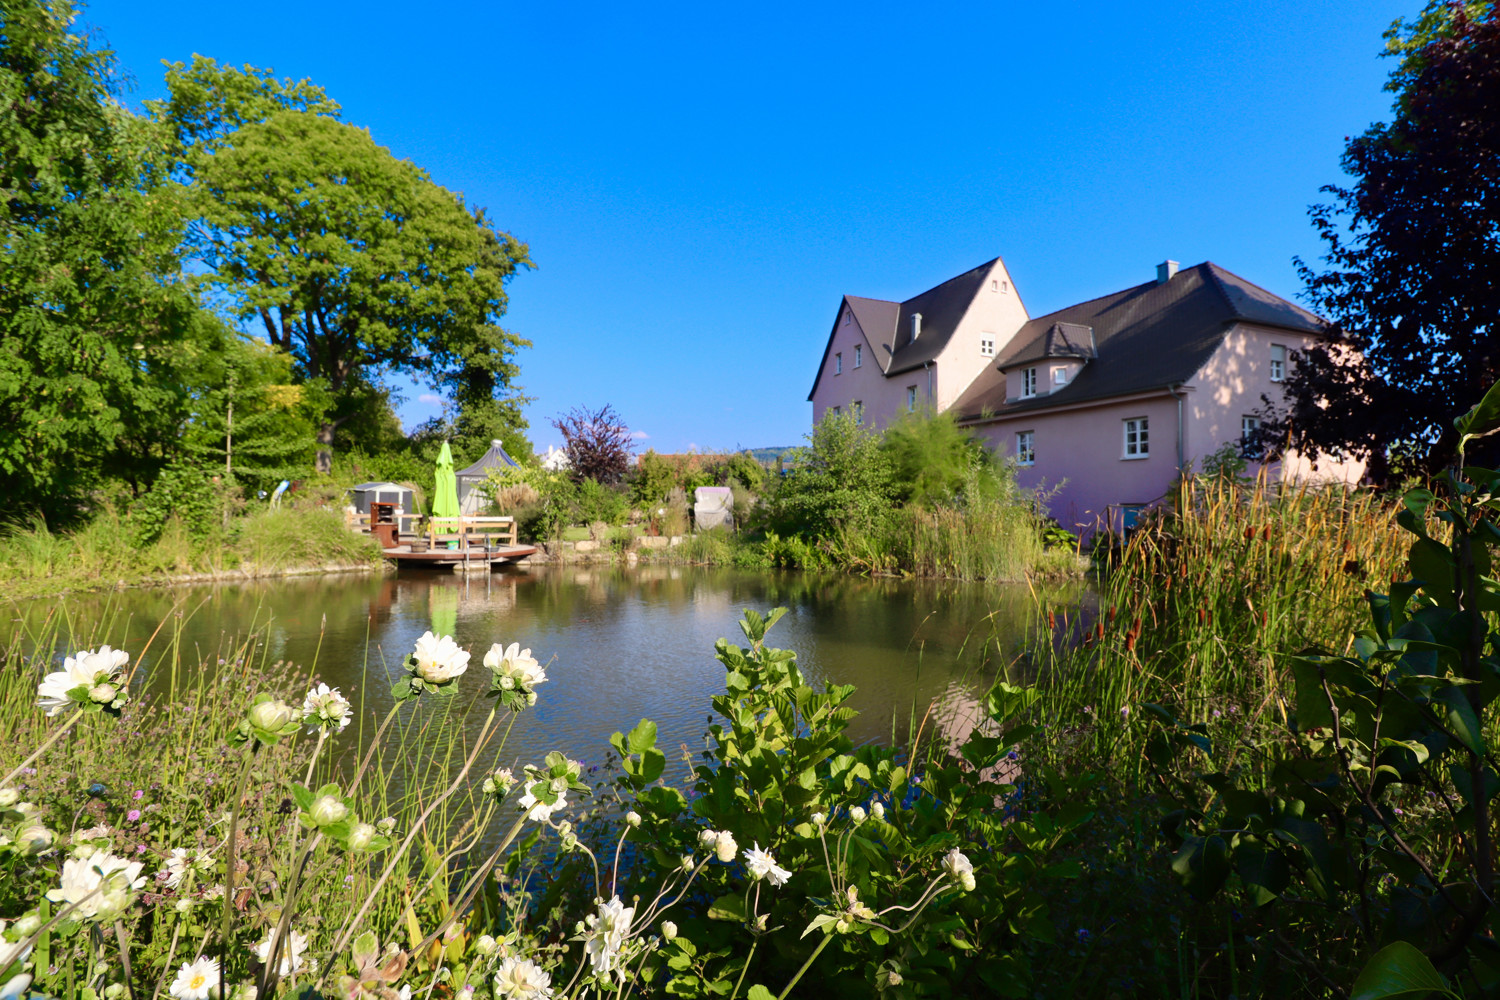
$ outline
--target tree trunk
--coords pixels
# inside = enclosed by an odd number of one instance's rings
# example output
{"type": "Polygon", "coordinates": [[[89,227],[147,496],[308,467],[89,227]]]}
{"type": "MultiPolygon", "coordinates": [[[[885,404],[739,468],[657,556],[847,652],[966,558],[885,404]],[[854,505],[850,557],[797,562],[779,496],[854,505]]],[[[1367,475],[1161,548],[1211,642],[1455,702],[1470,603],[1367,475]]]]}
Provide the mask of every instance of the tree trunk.
{"type": "Polygon", "coordinates": [[[318,447],[316,452],[315,469],[320,473],[326,474],[331,472],[333,453],[332,449],[334,434],[337,424],[333,422],[325,421],[320,423],[317,438],[318,447]]]}

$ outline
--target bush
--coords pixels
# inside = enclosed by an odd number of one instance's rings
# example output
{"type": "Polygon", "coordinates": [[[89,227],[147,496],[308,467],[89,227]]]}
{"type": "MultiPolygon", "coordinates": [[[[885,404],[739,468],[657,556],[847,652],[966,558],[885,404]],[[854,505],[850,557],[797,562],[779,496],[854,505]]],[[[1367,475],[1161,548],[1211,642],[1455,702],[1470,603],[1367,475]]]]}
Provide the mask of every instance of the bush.
{"type": "Polygon", "coordinates": [[[211,481],[209,475],[201,469],[191,465],[173,464],[164,469],[149,491],[131,506],[130,519],[135,529],[137,545],[148,545],[158,540],[170,519],[176,519],[193,538],[204,538],[217,529],[224,515],[227,500],[225,488],[211,481]]]}
{"type": "Polygon", "coordinates": [[[629,503],[623,495],[593,479],[584,479],[576,483],[569,520],[574,524],[591,524],[595,522],[603,522],[612,526],[623,524],[629,513],[629,503]]]}
{"type": "Polygon", "coordinates": [[[794,449],[789,457],[796,469],[783,476],[767,500],[767,520],[770,528],[783,535],[829,536],[839,529],[870,530],[886,518],[894,496],[893,470],[889,456],[881,447],[879,433],[863,426],[854,414],[829,414],[814,429],[805,448],[794,449]]]}

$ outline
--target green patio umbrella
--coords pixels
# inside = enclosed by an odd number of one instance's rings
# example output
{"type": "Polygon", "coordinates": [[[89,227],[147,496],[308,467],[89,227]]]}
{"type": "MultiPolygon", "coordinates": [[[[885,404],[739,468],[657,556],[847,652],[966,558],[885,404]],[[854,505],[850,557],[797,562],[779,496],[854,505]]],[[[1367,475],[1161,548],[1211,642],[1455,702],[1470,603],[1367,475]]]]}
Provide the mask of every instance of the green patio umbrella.
{"type": "Polygon", "coordinates": [[[445,440],[437,459],[435,490],[431,510],[435,518],[457,518],[459,514],[456,479],[453,459],[449,445],[445,440]]]}

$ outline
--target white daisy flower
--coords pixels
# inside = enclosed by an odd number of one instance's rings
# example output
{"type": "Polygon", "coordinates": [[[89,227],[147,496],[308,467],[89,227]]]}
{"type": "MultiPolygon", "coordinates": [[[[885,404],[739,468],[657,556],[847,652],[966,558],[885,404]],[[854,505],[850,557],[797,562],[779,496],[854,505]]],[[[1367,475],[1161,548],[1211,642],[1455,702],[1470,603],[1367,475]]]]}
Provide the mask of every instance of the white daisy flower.
{"type": "Polygon", "coordinates": [[[303,721],[309,733],[316,733],[320,728],[334,734],[342,732],[353,719],[352,705],[337,688],[331,688],[325,683],[320,683],[308,692],[302,704],[303,721]]]}
{"type": "Polygon", "coordinates": [[[424,682],[436,686],[443,685],[455,680],[467,670],[470,654],[458,647],[451,636],[436,637],[429,631],[416,641],[409,669],[424,682]]]}
{"type": "Polygon", "coordinates": [[[498,969],[495,980],[495,990],[498,996],[518,1000],[549,1000],[553,996],[550,975],[529,959],[520,959],[512,956],[504,959],[498,969]]]}
{"type": "MultiPolygon", "coordinates": [[[[280,949],[279,967],[278,972],[280,976],[285,977],[305,970],[311,972],[316,970],[316,961],[304,957],[308,942],[306,936],[294,930],[290,930],[287,941],[280,949]]],[[[272,929],[263,941],[254,947],[253,952],[263,965],[269,961],[276,930],[272,929]]]]}
{"type": "Polygon", "coordinates": [[[208,1000],[217,993],[220,982],[220,970],[217,960],[200,956],[194,961],[183,964],[169,988],[170,995],[181,1000],[208,1000]]]}
{"type": "Polygon", "coordinates": [[[88,690],[87,701],[113,702],[118,696],[119,675],[129,660],[129,653],[103,645],[96,651],[85,650],[65,659],[63,670],[46,674],[38,688],[38,705],[44,709],[47,716],[55,716],[72,701],[69,692],[81,687],[88,690]]]}
{"type": "Polygon", "coordinates": [[[774,886],[780,886],[786,883],[790,877],[790,872],[777,866],[773,857],[769,852],[761,850],[756,842],[752,849],[744,851],[744,857],[749,871],[755,879],[766,878],[774,886]]]}

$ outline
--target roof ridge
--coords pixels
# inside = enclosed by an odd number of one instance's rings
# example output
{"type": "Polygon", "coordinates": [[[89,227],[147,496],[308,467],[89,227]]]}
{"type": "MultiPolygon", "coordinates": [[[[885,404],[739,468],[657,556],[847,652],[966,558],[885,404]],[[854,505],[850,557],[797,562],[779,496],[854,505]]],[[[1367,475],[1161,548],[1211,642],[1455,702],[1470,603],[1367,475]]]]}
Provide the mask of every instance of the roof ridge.
{"type": "MultiPolygon", "coordinates": [[[[1027,322],[1041,322],[1065,312],[1099,301],[1117,296],[1154,285],[1154,282],[1147,282],[1099,295],[1064,306],[1041,315],[1029,318],[1027,322]]],[[[1054,323],[1062,321],[1053,320],[1054,323]]]]}
{"type": "Polygon", "coordinates": [[[946,285],[956,281],[978,270],[991,267],[1003,258],[998,256],[969,269],[968,269],[933,286],[903,300],[899,304],[903,306],[946,285]]]}
{"type": "MultiPolygon", "coordinates": [[[[1219,272],[1224,269],[1210,261],[1205,261],[1188,270],[1200,270],[1208,276],[1210,282],[1226,305],[1231,315],[1239,319],[1245,318],[1243,314],[1232,299],[1219,272]]],[[[1268,294],[1274,294],[1264,289],[1260,289],[1268,294]]],[[[1232,272],[1223,272],[1232,276],[1232,272]]]]}
{"type": "Polygon", "coordinates": [[[864,296],[853,295],[846,293],[844,297],[847,299],[857,299],[864,301],[895,305],[901,305],[900,301],[880,299],[864,296]]]}

